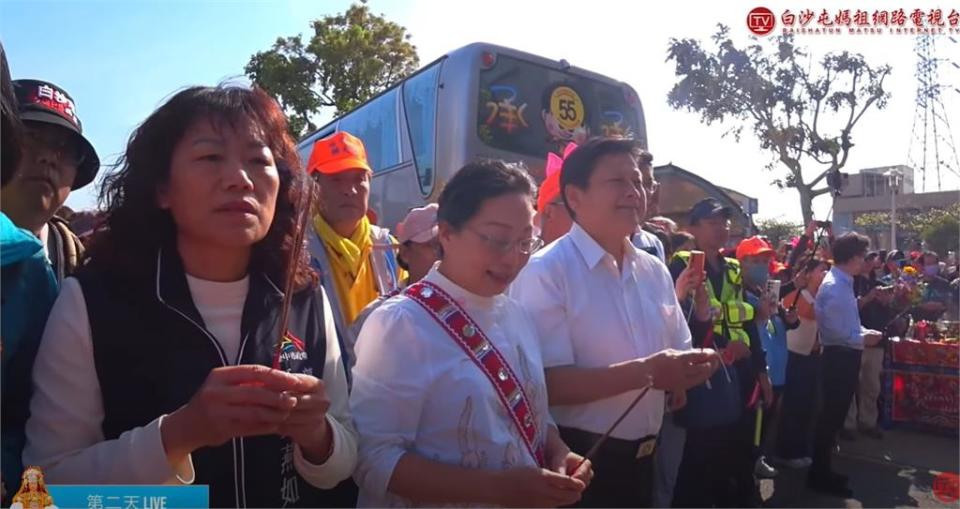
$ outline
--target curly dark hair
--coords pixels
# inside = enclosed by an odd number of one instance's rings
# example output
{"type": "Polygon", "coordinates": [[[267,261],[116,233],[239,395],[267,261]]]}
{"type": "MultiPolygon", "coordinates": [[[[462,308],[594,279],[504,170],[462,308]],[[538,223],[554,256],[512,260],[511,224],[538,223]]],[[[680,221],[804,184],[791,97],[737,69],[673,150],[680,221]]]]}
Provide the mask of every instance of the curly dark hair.
{"type": "MultiPolygon", "coordinates": [[[[259,126],[276,161],[279,174],[279,189],[274,219],[265,238],[253,245],[249,271],[264,273],[280,287],[286,280],[289,253],[293,249],[296,226],[296,207],[305,188],[317,194],[303,172],[294,141],[289,134],[286,118],[278,103],[261,89],[235,85],[221,85],[214,87],[191,87],[177,93],[147,118],[130,136],[125,153],[115,165],[116,171],[106,177],[100,191],[100,201],[106,212],[106,219],[91,240],[84,265],[120,273],[122,277],[136,278],[152,267],[158,248],[175,240],[176,226],[169,211],[161,208],[157,201],[157,192],[169,179],[172,155],[177,144],[191,125],[200,118],[231,125],[248,120],[259,126]]],[[[315,287],[319,277],[309,265],[306,249],[296,263],[295,290],[315,287]]]]}

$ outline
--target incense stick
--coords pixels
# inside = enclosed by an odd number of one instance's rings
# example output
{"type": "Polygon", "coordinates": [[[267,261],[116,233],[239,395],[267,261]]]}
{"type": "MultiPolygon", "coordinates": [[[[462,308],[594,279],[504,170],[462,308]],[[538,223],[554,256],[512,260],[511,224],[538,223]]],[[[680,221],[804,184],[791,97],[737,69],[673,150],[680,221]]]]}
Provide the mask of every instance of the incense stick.
{"type": "Polygon", "coordinates": [[[642,387],[640,392],[634,400],[612,425],[591,448],[583,457],[574,469],[572,473],[567,474],[572,475],[577,472],[582,465],[596,454],[600,448],[610,435],[634,408],[650,389],[653,385],[649,383],[642,387]]]}
{"type": "Polygon", "coordinates": [[[286,267],[286,278],[280,312],[278,327],[278,335],[276,343],[273,364],[274,369],[280,369],[280,356],[283,342],[286,335],[290,308],[294,291],[295,279],[298,264],[304,245],[304,238],[312,205],[313,189],[309,176],[306,176],[297,204],[296,217],[296,227],[294,233],[294,242],[288,257],[286,267]]]}

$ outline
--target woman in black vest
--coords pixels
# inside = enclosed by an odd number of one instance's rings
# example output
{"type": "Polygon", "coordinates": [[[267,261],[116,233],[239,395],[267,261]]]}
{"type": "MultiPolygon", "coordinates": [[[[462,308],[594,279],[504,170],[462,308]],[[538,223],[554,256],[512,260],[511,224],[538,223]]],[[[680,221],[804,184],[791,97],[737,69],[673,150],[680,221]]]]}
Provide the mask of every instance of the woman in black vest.
{"type": "Polygon", "coordinates": [[[232,86],[190,88],[176,94],[134,131],[118,169],[104,184],[101,197],[108,207],[106,227],[96,234],[81,272],[66,280],[50,317],[36,362],[24,461],[42,467],[48,481],[55,484],[141,484],[192,483],[209,485],[212,507],[257,507],[341,505],[328,491],[350,475],[356,465],[356,433],[348,412],[346,379],[330,308],[305,257],[296,259],[294,293],[283,342],[278,342],[279,314],[303,175],[281,108],[261,90],[232,86]]]}

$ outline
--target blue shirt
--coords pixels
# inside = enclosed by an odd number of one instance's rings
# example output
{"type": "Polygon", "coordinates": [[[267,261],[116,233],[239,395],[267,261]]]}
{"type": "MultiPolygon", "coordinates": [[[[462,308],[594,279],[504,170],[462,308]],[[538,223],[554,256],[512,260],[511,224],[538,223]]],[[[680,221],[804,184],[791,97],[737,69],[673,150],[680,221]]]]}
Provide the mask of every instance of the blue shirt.
{"type": "Polygon", "coordinates": [[[859,311],[853,285],[852,277],[835,266],[825,276],[816,296],[815,309],[821,344],[825,346],[843,346],[855,349],[862,350],[864,346],[863,334],[864,329],[860,321],[859,311]]]}
{"type": "MultiPolygon", "coordinates": [[[[764,351],[767,364],[767,372],[773,386],[778,387],[785,385],[788,353],[786,338],[786,326],[779,314],[775,314],[766,323],[754,322],[764,351]]],[[[751,292],[745,292],[746,301],[756,308],[759,304],[759,298],[751,292]]]]}

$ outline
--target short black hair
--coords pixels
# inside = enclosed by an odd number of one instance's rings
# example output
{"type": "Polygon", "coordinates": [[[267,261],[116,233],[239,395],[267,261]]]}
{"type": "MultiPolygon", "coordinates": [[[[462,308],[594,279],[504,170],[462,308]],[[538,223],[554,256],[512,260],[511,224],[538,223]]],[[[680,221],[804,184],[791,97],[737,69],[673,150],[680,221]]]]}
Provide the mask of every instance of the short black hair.
{"type": "Polygon", "coordinates": [[[675,248],[681,245],[690,241],[695,241],[695,237],[691,234],[687,232],[683,231],[678,231],[670,236],[671,243],[675,248]]]}
{"type": "Polygon", "coordinates": [[[560,193],[565,206],[571,217],[575,218],[575,213],[570,206],[565,192],[567,187],[571,185],[581,189],[588,188],[589,179],[595,170],[597,161],[603,156],[617,154],[627,154],[636,156],[642,148],[637,140],[623,138],[601,137],[594,137],[576,148],[563,162],[560,179],[560,193]]]}
{"type": "Polygon", "coordinates": [[[486,200],[513,193],[529,196],[532,200],[536,192],[536,185],[528,173],[518,165],[505,163],[499,160],[482,160],[468,164],[459,170],[445,185],[438,200],[437,222],[445,222],[458,232],[470,219],[474,217],[486,200]]]}
{"type": "Polygon", "coordinates": [[[845,264],[857,256],[861,256],[865,257],[870,243],[869,238],[864,235],[854,232],[849,232],[838,237],[833,243],[831,247],[835,263],[839,265],[845,264]]]}
{"type": "Polygon", "coordinates": [[[5,51],[0,42],[0,135],[2,135],[2,160],[0,160],[0,187],[5,186],[12,178],[17,170],[22,155],[23,125],[19,118],[19,112],[5,51]]]}

